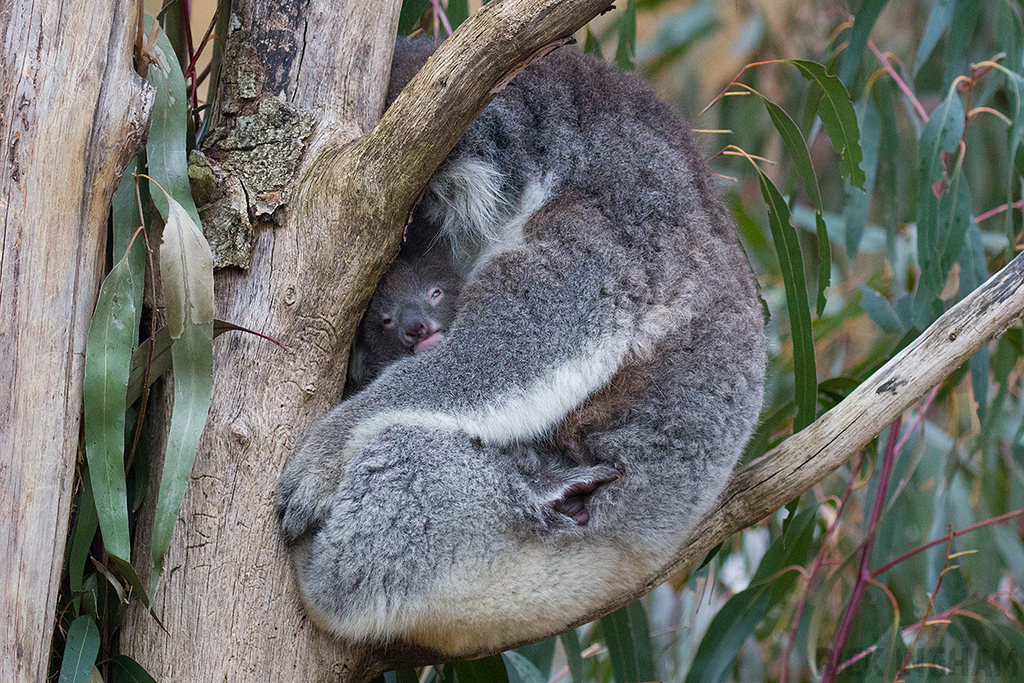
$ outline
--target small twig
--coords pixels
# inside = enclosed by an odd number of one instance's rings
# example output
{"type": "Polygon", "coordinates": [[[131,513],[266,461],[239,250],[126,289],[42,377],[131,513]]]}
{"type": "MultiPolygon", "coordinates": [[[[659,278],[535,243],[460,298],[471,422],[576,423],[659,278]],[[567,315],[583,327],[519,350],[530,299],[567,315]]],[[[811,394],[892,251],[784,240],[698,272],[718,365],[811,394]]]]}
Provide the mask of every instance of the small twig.
{"type": "Polygon", "coordinates": [[[825,555],[830,541],[836,532],[840,518],[857,481],[857,475],[863,463],[865,451],[861,450],[856,462],[852,467],[845,491],[837,506],[835,517],[829,526],[823,539],[802,592],[792,620],[793,624],[783,660],[783,668],[779,679],[780,683],[785,683],[788,677],[790,660],[796,640],[801,617],[810,593],[810,587],[825,562],[825,555]]]}
{"type": "Polygon", "coordinates": [[[882,63],[886,71],[893,79],[913,105],[921,118],[925,122],[929,121],[929,116],[923,106],[903,79],[899,75],[892,66],[889,61],[887,55],[880,52],[871,39],[868,39],[868,45],[875,55],[882,63]]]}
{"type": "Polygon", "coordinates": [[[854,619],[857,613],[868,583],[871,579],[870,565],[876,531],[884,508],[887,489],[897,451],[902,415],[899,415],[891,422],[882,466],[869,520],[866,537],[862,547],[859,566],[855,584],[835,637],[822,678],[823,683],[831,683],[838,672],[843,648],[849,639],[854,619]]]}

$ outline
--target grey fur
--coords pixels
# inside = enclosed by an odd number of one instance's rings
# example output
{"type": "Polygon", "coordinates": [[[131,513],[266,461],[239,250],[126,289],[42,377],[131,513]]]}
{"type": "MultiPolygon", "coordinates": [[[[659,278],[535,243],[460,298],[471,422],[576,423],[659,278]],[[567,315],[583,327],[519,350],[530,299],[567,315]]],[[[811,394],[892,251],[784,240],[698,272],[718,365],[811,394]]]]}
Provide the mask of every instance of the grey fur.
{"type": "MultiPolygon", "coordinates": [[[[689,126],[641,82],[573,50],[560,50],[525,70],[485,109],[433,178],[419,210],[419,219],[441,226],[468,278],[446,342],[430,354],[414,355],[389,365],[366,389],[341,404],[315,426],[287,467],[277,491],[283,534],[293,550],[301,590],[312,617],[340,637],[356,641],[408,641],[452,656],[544,636],[638,585],[668,561],[721,490],[757,419],[762,397],[765,357],[762,311],[749,266],[689,126]]],[[[415,41],[398,45],[393,73],[393,95],[432,49],[415,41]]]]}

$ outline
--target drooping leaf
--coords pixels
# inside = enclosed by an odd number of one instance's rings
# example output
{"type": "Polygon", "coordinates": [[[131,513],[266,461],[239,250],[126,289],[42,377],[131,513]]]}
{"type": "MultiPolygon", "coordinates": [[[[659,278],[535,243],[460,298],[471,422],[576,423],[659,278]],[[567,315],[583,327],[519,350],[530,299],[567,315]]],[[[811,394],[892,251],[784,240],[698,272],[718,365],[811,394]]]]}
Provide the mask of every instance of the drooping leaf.
{"type": "Polygon", "coordinates": [[[212,257],[209,247],[197,225],[174,199],[168,198],[169,211],[160,252],[161,270],[169,333],[174,342],[171,351],[174,380],[174,402],[152,536],[153,569],[150,593],[155,592],[177,515],[191,471],[209,408],[212,383],[213,293],[212,257]]]}
{"type": "Polygon", "coordinates": [[[780,603],[794,586],[797,574],[793,571],[781,572],[786,566],[804,566],[809,559],[815,524],[815,509],[808,509],[797,514],[787,529],[786,535],[775,540],[763,557],[749,587],[733,596],[716,614],[701,641],[686,679],[686,683],[722,683],[745,642],[772,607],[780,603]]]}
{"type": "MultiPolygon", "coordinates": [[[[170,350],[173,342],[167,326],[162,326],[151,338],[144,341],[132,355],[127,396],[127,403],[131,406],[141,395],[144,380],[150,386],[161,376],[171,368],[171,357],[170,350]],[[148,378],[146,371],[147,364],[149,364],[148,378]]],[[[246,328],[220,320],[215,319],[213,323],[213,337],[216,338],[227,331],[240,331],[256,335],[279,346],[283,346],[277,341],[246,328]]]]}
{"type": "Polygon", "coordinates": [[[933,6],[919,45],[914,67],[914,74],[918,73],[933,51],[949,24],[952,18],[953,5],[956,0],[936,0],[933,6]]]}
{"type": "Polygon", "coordinates": [[[502,656],[505,661],[506,670],[510,683],[547,683],[547,676],[542,673],[533,662],[515,650],[502,653],[502,656]]]}
{"type": "MultiPolygon", "coordinates": [[[[964,125],[964,107],[954,87],[950,89],[946,98],[932,113],[922,132],[919,147],[919,188],[917,208],[917,250],[921,273],[914,304],[915,320],[919,328],[925,329],[934,319],[936,301],[943,287],[951,260],[944,262],[943,255],[951,228],[948,221],[958,213],[950,210],[950,194],[955,196],[954,203],[961,198],[948,184],[944,154],[957,151],[964,125]],[[946,225],[942,225],[942,218],[947,218],[946,225]]],[[[959,215],[970,214],[969,201],[966,206],[960,205],[959,215]]],[[[966,182],[958,183],[956,190],[967,190],[966,182]]]]}
{"type": "Polygon", "coordinates": [[[831,263],[831,251],[827,229],[822,213],[822,205],[818,185],[806,143],[796,124],[782,108],[762,96],[762,100],[774,125],[780,134],[803,182],[809,200],[816,211],[816,230],[819,254],[819,269],[816,310],[818,317],[823,313],[826,302],[825,292],[830,283],[831,263]]]}
{"type": "Polygon", "coordinates": [[[856,114],[848,91],[839,78],[828,73],[822,64],[805,60],[790,60],[807,80],[815,84],[822,91],[822,98],[818,106],[818,112],[836,153],[841,158],[840,169],[843,176],[849,178],[851,184],[860,189],[864,189],[865,174],[861,167],[862,155],[856,114]]]}
{"type": "Polygon", "coordinates": [[[169,208],[160,249],[160,266],[168,329],[172,339],[179,339],[186,325],[208,324],[212,325],[214,313],[213,282],[213,263],[210,248],[199,226],[174,198],[168,198],[169,208]]]}
{"type": "Polygon", "coordinates": [[[803,268],[803,258],[796,232],[790,222],[790,212],[781,194],[768,177],[758,169],[761,190],[767,206],[769,222],[785,286],[794,353],[795,395],[797,415],[794,421],[794,431],[799,431],[813,422],[816,416],[817,386],[812,327],[803,268]]]}
{"type": "Polygon", "coordinates": [[[1024,66],[1024,33],[1020,18],[1013,8],[1012,0],[998,0],[997,18],[995,23],[996,45],[997,49],[1007,55],[1005,64],[1009,71],[1017,74],[1024,66]]]}
{"type": "Polygon", "coordinates": [[[83,615],[74,620],[69,628],[59,676],[58,683],[88,683],[94,667],[100,646],[100,635],[99,630],[91,616],[83,615]]]}
{"type": "Polygon", "coordinates": [[[212,386],[212,338],[213,326],[211,321],[186,325],[181,336],[171,348],[174,377],[174,404],[157,504],[152,537],[153,573],[150,592],[154,594],[163,565],[163,559],[169,547],[173,529],[194,461],[209,409],[212,386]]]}
{"type": "Polygon", "coordinates": [[[619,20],[618,40],[616,51],[615,62],[621,70],[632,70],[635,65],[634,61],[636,49],[636,0],[627,0],[626,7],[619,20]]]}
{"type": "Polygon", "coordinates": [[[839,76],[845,84],[850,85],[860,63],[871,31],[880,13],[887,3],[887,0],[864,0],[855,15],[853,25],[848,38],[848,44],[842,54],[840,72],[839,76]]]}
{"type": "Polygon", "coordinates": [[[133,659],[125,655],[118,655],[113,658],[112,662],[114,669],[116,683],[156,683],[155,679],[139,664],[133,659]]]}
{"type": "MultiPolygon", "coordinates": [[[[157,38],[153,52],[157,62],[149,67],[147,79],[156,89],[146,150],[148,173],[168,195],[161,192],[152,192],[152,199],[165,221],[169,219],[169,207],[167,196],[173,197],[188,214],[196,226],[201,223],[192,197],[187,170],[187,146],[188,116],[185,80],[169,40],[162,30],[158,29],[157,38]]],[[[151,18],[147,17],[147,32],[151,30],[151,18]]]]}
{"type": "Polygon", "coordinates": [[[585,680],[583,670],[582,651],[577,633],[575,629],[571,629],[559,636],[567,657],[567,662],[573,683],[584,683],[585,680]]]}
{"type": "Polygon", "coordinates": [[[503,657],[499,654],[476,660],[455,662],[453,666],[457,683],[510,683],[503,657]]]}
{"type": "Polygon", "coordinates": [[[73,606],[76,612],[80,610],[81,597],[77,595],[83,591],[84,574],[91,545],[98,527],[98,520],[88,468],[83,466],[80,470],[82,478],[82,487],[78,498],[77,513],[74,531],[71,538],[71,548],[68,558],[68,566],[67,571],[70,591],[77,596],[73,599],[73,606]]]}
{"type": "Polygon", "coordinates": [[[136,306],[132,345],[133,349],[138,343],[138,333],[143,304],[143,296],[146,256],[145,238],[140,234],[136,238],[136,231],[142,223],[136,189],[135,172],[137,161],[133,160],[126,169],[114,196],[112,204],[112,219],[113,253],[115,258],[120,258],[122,254],[128,253],[128,263],[131,270],[134,284],[133,297],[136,306]]]}
{"type": "Polygon", "coordinates": [[[959,76],[967,72],[969,59],[976,26],[980,17],[982,4],[976,0],[955,0],[947,37],[944,53],[944,83],[947,87],[959,76]]]}
{"type": "Polygon", "coordinates": [[[105,546],[108,552],[130,562],[130,548],[124,460],[126,394],[133,340],[136,335],[135,281],[131,265],[126,255],[119,260],[103,282],[87,335],[85,370],[83,382],[83,412],[86,455],[90,470],[94,499],[105,546]]]}
{"type": "Polygon", "coordinates": [[[650,631],[642,605],[638,601],[634,602],[602,618],[600,624],[609,653],[616,683],[638,683],[655,679],[650,631]]]}

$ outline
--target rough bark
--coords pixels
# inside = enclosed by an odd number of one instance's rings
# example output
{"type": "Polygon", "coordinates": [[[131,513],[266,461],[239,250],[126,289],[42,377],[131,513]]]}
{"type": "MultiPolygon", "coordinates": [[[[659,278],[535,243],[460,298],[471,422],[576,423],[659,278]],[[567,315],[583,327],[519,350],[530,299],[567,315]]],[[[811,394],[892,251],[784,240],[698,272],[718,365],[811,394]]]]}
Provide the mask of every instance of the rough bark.
{"type": "MultiPolygon", "coordinates": [[[[234,334],[215,341],[213,403],[154,607],[166,631],[137,606],[128,616],[121,647],[161,681],[368,680],[401,653],[343,646],[312,627],[300,609],[288,557],[278,537],[273,494],[282,467],[311,424],[339,401],[350,340],[367,297],[398,246],[404,220],[427,179],[478,112],[495,94],[494,88],[534,54],[565,38],[608,5],[608,0],[511,0],[486,6],[437,57],[371,134],[365,135],[382,110],[399,3],[313,1],[305,5],[236,2],[219,91],[214,143],[203,148],[214,175],[229,183],[256,145],[222,144],[243,129],[268,126],[270,107],[313,122],[299,181],[216,187],[254,231],[249,272],[233,268],[220,271],[216,279],[217,317],[254,329],[286,344],[287,352],[250,336],[234,334]]],[[[149,522],[140,524],[140,548],[148,544],[149,522]]]]}
{"type": "Polygon", "coordinates": [[[137,3],[101,0],[91,3],[44,2],[2,4],[0,28],[5,54],[0,67],[0,145],[0,430],[0,548],[1,613],[8,627],[0,645],[0,681],[34,682],[46,679],[58,584],[61,572],[78,441],[85,335],[103,270],[108,207],[120,175],[146,131],[153,94],[131,67],[137,3]]]}

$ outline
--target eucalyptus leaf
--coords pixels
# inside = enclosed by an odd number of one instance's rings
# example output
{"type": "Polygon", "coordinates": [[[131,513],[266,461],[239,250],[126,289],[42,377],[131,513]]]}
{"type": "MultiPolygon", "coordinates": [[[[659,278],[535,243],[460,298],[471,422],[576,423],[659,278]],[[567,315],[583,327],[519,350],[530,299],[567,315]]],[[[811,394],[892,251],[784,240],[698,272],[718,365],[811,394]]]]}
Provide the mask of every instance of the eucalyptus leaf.
{"type": "Polygon", "coordinates": [[[636,0],[627,0],[624,10],[619,19],[618,30],[618,41],[616,49],[615,61],[621,70],[633,70],[636,50],[636,0]]]}
{"type": "Polygon", "coordinates": [[[611,661],[616,683],[637,683],[655,680],[650,630],[642,605],[638,602],[634,602],[602,618],[600,622],[611,661]]]}
{"type": "Polygon", "coordinates": [[[856,114],[849,93],[841,80],[837,77],[828,73],[822,64],[805,60],[787,60],[795,65],[804,77],[818,87],[822,93],[822,98],[818,106],[818,112],[836,153],[841,158],[840,169],[843,176],[849,178],[851,184],[860,189],[864,189],[865,174],[861,166],[862,158],[856,114]]]}
{"type": "Polygon", "coordinates": [[[74,620],[68,630],[65,648],[59,674],[58,683],[88,683],[94,667],[100,646],[100,633],[92,617],[84,615],[74,620]]]}
{"type": "Polygon", "coordinates": [[[814,354],[813,331],[810,316],[803,266],[803,258],[796,232],[790,222],[790,214],[782,195],[767,176],[758,169],[758,173],[763,197],[767,205],[769,222],[784,281],[792,336],[794,359],[796,417],[794,423],[794,431],[799,431],[813,422],[816,416],[817,392],[817,379],[814,354]]]}
{"type": "Polygon", "coordinates": [[[118,655],[113,658],[112,662],[115,674],[115,683],[156,683],[155,679],[139,664],[135,660],[128,656],[124,655],[118,655]]]}
{"type": "Polygon", "coordinates": [[[135,280],[127,254],[115,265],[103,282],[87,335],[85,369],[83,384],[83,412],[86,458],[89,465],[95,503],[104,544],[108,552],[130,562],[130,544],[128,524],[127,495],[124,468],[125,420],[127,386],[133,341],[136,335],[135,280]]]}
{"type": "MultiPolygon", "coordinates": [[[[503,656],[499,654],[475,660],[456,662],[452,665],[454,669],[457,683],[509,683],[509,678],[503,656]]],[[[445,672],[447,675],[447,666],[445,672]]]]}

